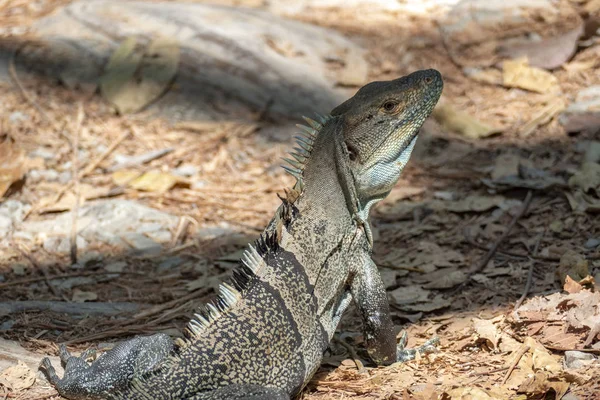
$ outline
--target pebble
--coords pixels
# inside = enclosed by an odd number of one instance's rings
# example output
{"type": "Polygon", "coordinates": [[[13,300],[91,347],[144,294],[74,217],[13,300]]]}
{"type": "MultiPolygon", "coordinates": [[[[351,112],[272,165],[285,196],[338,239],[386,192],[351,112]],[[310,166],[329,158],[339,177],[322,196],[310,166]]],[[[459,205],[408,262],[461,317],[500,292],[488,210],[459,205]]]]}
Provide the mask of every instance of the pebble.
{"type": "Polygon", "coordinates": [[[600,246],[600,238],[590,238],[584,243],[584,247],[588,249],[593,249],[599,246],[600,246]]]}
{"type": "Polygon", "coordinates": [[[600,126],[600,85],[590,86],[581,90],[577,93],[575,101],[568,106],[559,116],[559,121],[563,126],[567,132],[581,132],[579,131],[598,129],[600,126]]]}
{"type": "Polygon", "coordinates": [[[197,166],[193,165],[183,165],[173,170],[172,173],[179,176],[188,177],[196,175],[199,173],[199,169],[197,166]]]}
{"type": "Polygon", "coordinates": [[[56,154],[52,151],[44,148],[38,148],[30,153],[29,156],[31,158],[37,158],[37,157],[41,158],[45,160],[50,160],[54,159],[55,155],[56,154]]]}
{"type": "Polygon", "coordinates": [[[566,351],[565,353],[564,360],[565,368],[570,369],[577,369],[588,365],[596,361],[596,357],[592,354],[578,351],[566,351]]]}

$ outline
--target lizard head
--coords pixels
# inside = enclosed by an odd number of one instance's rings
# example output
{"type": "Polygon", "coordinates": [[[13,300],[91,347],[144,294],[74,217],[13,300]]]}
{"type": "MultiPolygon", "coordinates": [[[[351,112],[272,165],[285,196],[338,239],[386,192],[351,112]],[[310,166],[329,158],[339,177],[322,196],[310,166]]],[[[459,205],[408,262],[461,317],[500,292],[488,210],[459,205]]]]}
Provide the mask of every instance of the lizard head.
{"type": "Polygon", "coordinates": [[[331,114],[333,118],[339,118],[342,125],[343,141],[341,145],[342,161],[347,167],[354,183],[358,205],[358,215],[364,222],[368,217],[369,210],[374,203],[386,197],[396,183],[409,158],[417,138],[418,133],[423,123],[433,110],[442,92],[443,84],[441,75],[437,70],[430,69],[415,72],[407,76],[389,81],[372,82],[363,87],[351,98],[334,109],[331,114]]]}

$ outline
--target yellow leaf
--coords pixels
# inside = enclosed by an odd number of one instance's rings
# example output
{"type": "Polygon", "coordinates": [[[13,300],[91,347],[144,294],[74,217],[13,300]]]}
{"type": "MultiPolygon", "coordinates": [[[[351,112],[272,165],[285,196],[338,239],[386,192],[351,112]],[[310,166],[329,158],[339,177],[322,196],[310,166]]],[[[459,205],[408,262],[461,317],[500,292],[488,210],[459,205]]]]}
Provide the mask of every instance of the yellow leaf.
{"type": "Polygon", "coordinates": [[[163,193],[170,189],[177,183],[181,181],[181,178],[168,174],[157,171],[150,171],[135,179],[129,183],[129,186],[135,189],[145,191],[163,193]]]}
{"type": "Polygon", "coordinates": [[[140,171],[132,170],[120,170],[112,173],[112,179],[115,184],[119,186],[124,186],[129,184],[133,180],[141,175],[140,171]]]}
{"type": "Polygon", "coordinates": [[[483,123],[474,118],[470,115],[456,109],[448,103],[438,104],[432,114],[434,118],[444,129],[460,134],[469,138],[475,139],[488,137],[501,132],[501,130],[494,128],[483,123]]]}
{"type": "Polygon", "coordinates": [[[557,78],[551,73],[539,68],[529,66],[527,58],[520,58],[518,59],[504,61],[503,66],[503,85],[507,87],[514,87],[528,90],[540,93],[557,93],[560,89],[557,78]]]}

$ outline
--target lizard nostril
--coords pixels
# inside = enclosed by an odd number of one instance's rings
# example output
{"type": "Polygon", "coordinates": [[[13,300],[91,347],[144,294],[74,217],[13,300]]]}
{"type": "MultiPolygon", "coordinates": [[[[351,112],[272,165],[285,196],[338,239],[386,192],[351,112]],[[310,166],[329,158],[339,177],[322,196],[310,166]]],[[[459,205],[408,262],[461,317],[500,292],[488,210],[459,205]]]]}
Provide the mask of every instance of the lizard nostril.
{"type": "Polygon", "coordinates": [[[428,76],[429,77],[425,77],[425,83],[430,84],[433,82],[433,78],[428,76]]]}

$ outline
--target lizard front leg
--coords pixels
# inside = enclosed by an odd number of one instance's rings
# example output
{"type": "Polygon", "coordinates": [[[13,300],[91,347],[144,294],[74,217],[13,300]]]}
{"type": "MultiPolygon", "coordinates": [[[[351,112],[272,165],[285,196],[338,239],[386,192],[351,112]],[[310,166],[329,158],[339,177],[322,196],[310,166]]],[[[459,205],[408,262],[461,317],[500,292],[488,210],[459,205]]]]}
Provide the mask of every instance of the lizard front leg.
{"type": "Polygon", "coordinates": [[[363,328],[367,351],[371,357],[377,364],[384,365],[388,365],[396,361],[396,340],[394,327],[390,316],[387,295],[379,273],[376,266],[369,256],[365,256],[364,262],[359,266],[353,279],[350,288],[352,295],[363,321],[363,328]]]}
{"type": "Polygon", "coordinates": [[[405,349],[406,335],[401,336],[400,344],[396,345],[396,337],[393,323],[391,320],[385,287],[375,264],[370,257],[365,256],[365,261],[358,269],[351,283],[351,292],[363,321],[364,334],[367,350],[373,361],[380,365],[388,365],[398,361],[402,362],[414,359],[417,353],[423,354],[435,351],[435,345],[440,341],[435,337],[416,349],[405,349]]]}

